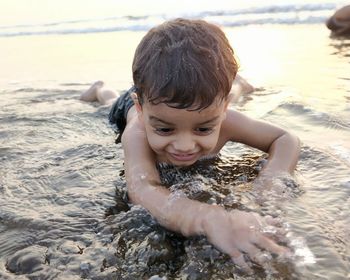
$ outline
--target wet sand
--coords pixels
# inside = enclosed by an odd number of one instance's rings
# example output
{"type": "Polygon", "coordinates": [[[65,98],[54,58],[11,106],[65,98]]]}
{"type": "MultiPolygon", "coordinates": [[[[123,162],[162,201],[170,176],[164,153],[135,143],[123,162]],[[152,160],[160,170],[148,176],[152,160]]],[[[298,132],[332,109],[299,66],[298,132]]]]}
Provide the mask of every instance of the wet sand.
{"type": "MultiPolygon", "coordinates": [[[[248,96],[243,96],[234,107],[238,110],[284,127],[297,133],[304,143],[296,174],[300,186],[288,192],[277,208],[268,206],[254,209],[262,213],[276,212],[288,223],[294,250],[299,254],[291,264],[274,261],[266,268],[254,267],[255,276],[245,275],[202,237],[186,239],[162,228],[141,207],[134,207],[127,201],[123,170],[123,154],[120,146],[114,144],[115,135],[107,123],[108,108],[78,101],[79,94],[95,80],[102,80],[119,92],[131,86],[131,63],[134,50],[144,32],[122,32],[79,35],[59,35],[0,38],[0,53],[3,53],[0,100],[0,279],[82,279],[146,279],[156,275],[170,279],[231,279],[347,279],[349,275],[349,253],[350,151],[348,141],[350,137],[350,85],[349,72],[350,40],[333,40],[323,25],[270,26],[266,25],[224,29],[241,61],[241,74],[260,89],[248,96]]],[[[167,174],[175,174],[168,183],[174,187],[185,186],[189,196],[209,203],[217,202],[228,208],[251,208],[251,180],[255,178],[258,166],[257,157],[263,156],[255,151],[235,144],[228,144],[212,167],[189,170],[169,170],[167,174]]]]}

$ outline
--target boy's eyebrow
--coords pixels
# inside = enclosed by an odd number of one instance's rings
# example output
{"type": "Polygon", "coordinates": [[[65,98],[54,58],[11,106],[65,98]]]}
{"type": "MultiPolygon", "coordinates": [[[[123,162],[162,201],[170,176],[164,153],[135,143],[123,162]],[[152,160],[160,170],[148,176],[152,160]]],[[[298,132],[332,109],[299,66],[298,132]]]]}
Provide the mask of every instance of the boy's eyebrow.
{"type": "MultiPolygon", "coordinates": [[[[159,122],[163,123],[167,125],[173,125],[173,123],[168,122],[158,118],[154,116],[150,116],[149,119],[150,121],[159,122]]],[[[211,123],[217,121],[220,117],[221,116],[216,116],[212,118],[197,125],[205,125],[209,123],[211,123]]]]}
{"type": "Polygon", "coordinates": [[[174,125],[172,123],[168,122],[165,121],[154,116],[150,116],[149,119],[151,121],[157,122],[161,122],[167,125],[174,125]]]}

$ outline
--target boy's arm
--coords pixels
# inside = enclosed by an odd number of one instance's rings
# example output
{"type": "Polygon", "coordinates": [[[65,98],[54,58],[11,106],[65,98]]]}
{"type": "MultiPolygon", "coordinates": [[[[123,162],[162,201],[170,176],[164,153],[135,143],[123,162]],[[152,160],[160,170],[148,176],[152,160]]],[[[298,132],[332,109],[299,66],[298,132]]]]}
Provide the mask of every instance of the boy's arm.
{"type": "Polygon", "coordinates": [[[155,158],[148,144],[143,126],[135,117],[128,121],[128,124],[122,136],[122,142],[125,155],[125,163],[126,177],[129,197],[134,204],[139,204],[146,208],[158,221],[162,225],[171,230],[179,232],[186,236],[195,235],[205,235],[212,244],[222,251],[230,255],[233,261],[237,264],[243,267],[247,267],[243,257],[243,253],[247,253],[250,258],[261,264],[264,260],[260,259],[260,248],[262,248],[279,255],[288,252],[286,248],[280,246],[263,234],[263,227],[274,222],[266,220],[255,214],[243,212],[237,210],[228,212],[223,208],[219,206],[206,204],[191,200],[186,197],[178,196],[169,192],[168,190],[161,186],[158,172],[155,166],[155,158]]]}
{"type": "Polygon", "coordinates": [[[161,184],[156,166],[156,161],[153,153],[148,144],[145,131],[141,124],[135,116],[129,120],[122,136],[122,143],[125,157],[124,162],[125,164],[126,178],[129,198],[133,204],[139,204],[146,208],[161,224],[169,229],[182,233],[187,236],[195,234],[200,234],[202,231],[200,221],[195,214],[201,211],[200,203],[193,201],[183,197],[177,197],[171,194],[169,190],[161,186],[161,184]]]}
{"type": "Polygon", "coordinates": [[[226,120],[223,125],[223,133],[227,140],[237,141],[258,149],[269,154],[268,159],[266,163],[256,179],[253,183],[255,199],[257,203],[262,204],[268,201],[275,200],[282,201],[286,196],[286,187],[295,184],[293,178],[289,178],[288,175],[293,173],[297,163],[300,151],[300,141],[296,136],[280,128],[265,122],[254,120],[238,112],[228,111],[226,120]]]}
{"type": "Polygon", "coordinates": [[[268,161],[258,176],[269,175],[276,175],[287,172],[292,174],[296,166],[300,151],[300,140],[294,135],[278,127],[262,121],[252,119],[238,112],[232,110],[228,110],[226,119],[223,124],[223,132],[225,135],[226,139],[245,144],[265,152],[269,154],[268,161]]]}

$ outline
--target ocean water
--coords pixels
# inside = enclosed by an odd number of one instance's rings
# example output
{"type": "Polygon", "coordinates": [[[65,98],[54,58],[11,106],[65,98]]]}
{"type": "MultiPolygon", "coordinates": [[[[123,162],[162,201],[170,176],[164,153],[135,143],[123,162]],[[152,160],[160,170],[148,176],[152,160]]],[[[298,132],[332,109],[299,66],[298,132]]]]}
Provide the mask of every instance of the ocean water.
{"type": "Polygon", "coordinates": [[[188,3],[188,1],[164,1],[154,0],[148,1],[134,0],[126,2],[108,0],[100,1],[94,0],[84,1],[80,0],[72,1],[65,0],[59,1],[48,1],[40,0],[27,2],[3,0],[0,6],[3,13],[0,23],[0,37],[59,34],[74,34],[104,32],[114,32],[127,30],[140,31],[145,31],[165,20],[176,17],[182,17],[201,18],[218,24],[222,26],[244,26],[258,24],[302,24],[323,23],[333,10],[345,4],[345,1],[306,1],[296,0],[268,1],[264,0],[256,1],[249,0],[245,1],[237,1],[221,0],[213,2],[207,0],[199,2],[188,3]]]}
{"type": "Polygon", "coordinates": [[[350,143],[350,40],[346,38],[331,38],[323,23],[344,1],[222,1],[196,3],[148,1],[50,1],[4,1],[0,5],[3,15],[0,19],[0,51],[3,68],[0,83],[0,279],[262,279],[349,279],[350,263],[350,143]],[[294,178],[285,177],[276,182],[285,192],[271,194],[262,205],[256,205],[253,181],[266,155],[239,144],[228,144],[217,158],[202,162],[190,169],[183,169],[161,166],[160,170],[164,183],[174,192],[208,203],[217,203],[229,209],[244,209],[280,217],[288,233],[285,244],[294,250],[294,258],[286,263],[274,258],[263,267],[253,265],[254,275],[246,274],[233,265],[229,258],[215,249],[202,237],[185,238],[163,228],[142,208],[129,203],[125,187],[122,148],[114,143],[115,136],[107,121],[108,108],[78,100],[79,96],[96,79],[106,79],[120,93],[131,84],[130,66],[134,49],[147,30],[166,19],[179,16],[205,19],[222,25],[241,63],[241,74],[258,89],[253,94],[239,97],[233,107],[251,116],[274,123],[296,133],[302,141],[302,150],[294,178]]]}

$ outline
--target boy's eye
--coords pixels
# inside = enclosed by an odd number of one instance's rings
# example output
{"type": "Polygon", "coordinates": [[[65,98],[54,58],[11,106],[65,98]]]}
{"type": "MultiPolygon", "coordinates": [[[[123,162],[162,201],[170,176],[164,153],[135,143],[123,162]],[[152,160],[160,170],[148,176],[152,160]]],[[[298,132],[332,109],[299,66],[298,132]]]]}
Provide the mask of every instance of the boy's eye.
{"type": "Polygon", "coordinates": [[[213,128],[209,127],[200,127],[195,129],[196,131],[197,132],[203,134],[208,134],[212,132],[213,130],[213,128]]]}
{"type": "Polygon", "coordinates": [[[167,135],[173,132],[173,129],[171,128],[157,128],[155,129],[156,133],[163,135],[167,135]]]}

